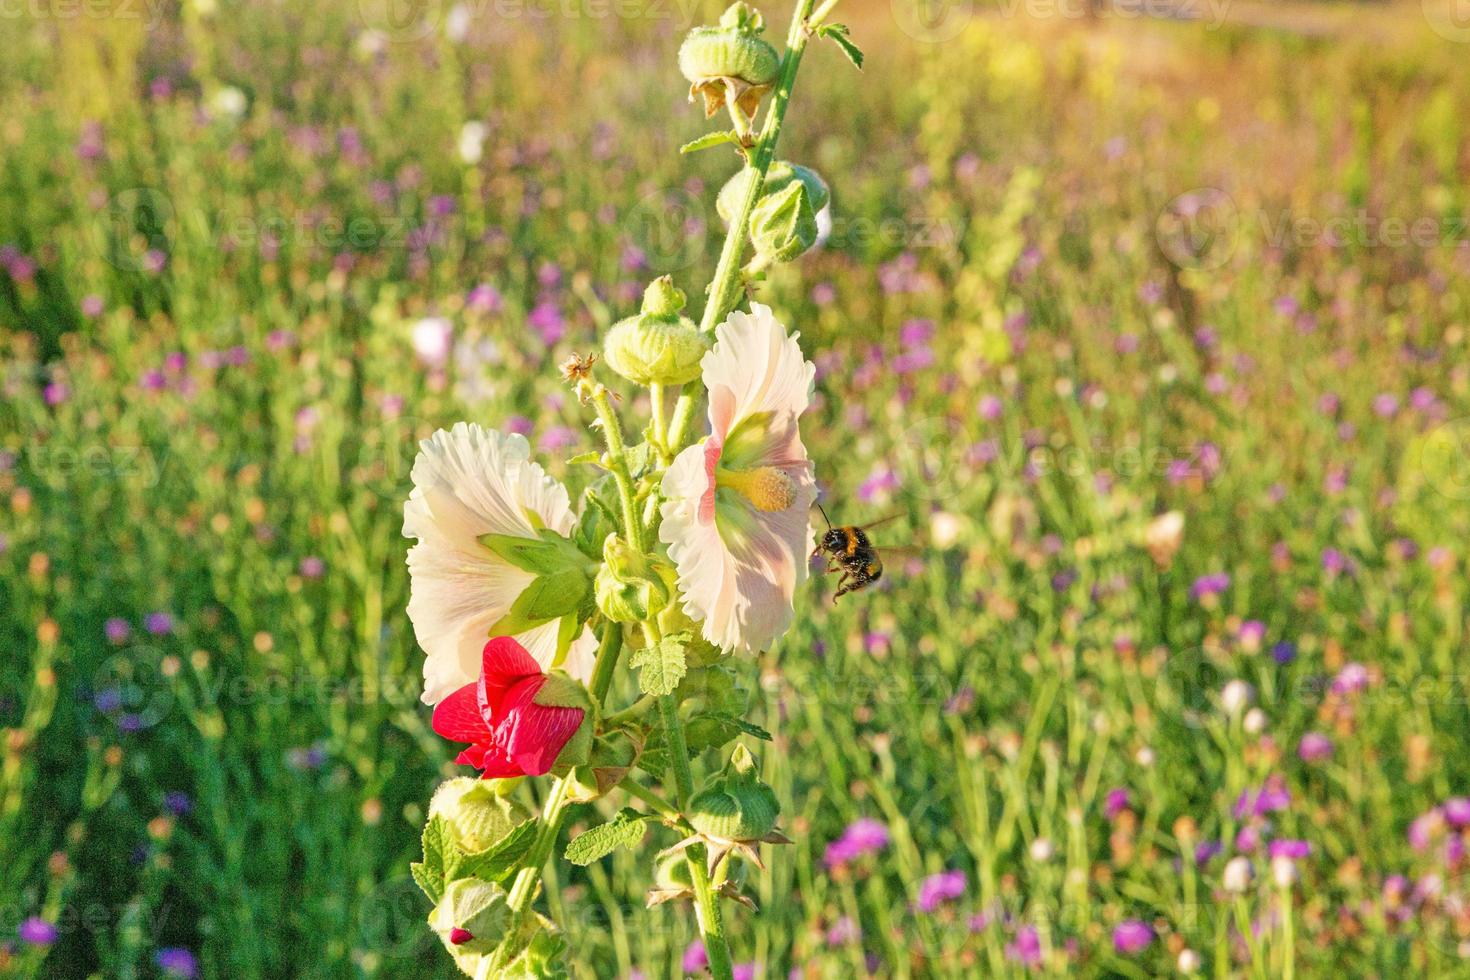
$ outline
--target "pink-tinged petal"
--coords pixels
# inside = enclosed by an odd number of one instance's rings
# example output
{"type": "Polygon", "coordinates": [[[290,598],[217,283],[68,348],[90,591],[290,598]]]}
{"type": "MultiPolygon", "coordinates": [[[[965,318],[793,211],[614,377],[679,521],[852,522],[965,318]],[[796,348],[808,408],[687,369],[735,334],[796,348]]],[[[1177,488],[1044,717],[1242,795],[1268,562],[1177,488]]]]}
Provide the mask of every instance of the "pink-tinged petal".
{"type": "Polygon", "coordinates": [[[705,488],[699,499],[698,517],[701,524],[712,524],[715,518],[716,492],[716,471],[720,459],[722,447],[718,439],[713,437],[705,441],[704,456],[704,470],[706,482],[705,488]]]}
{"type": "Polygon", "coordinates": [[[513,726],[505,742],[505,753],[528,775],[543,775],[551,769],[562,749],[580,726],[585,714],[584,709],[571,707],[551,707],[529,704],[516,712],[511,720],[513,726]]]}
{"type": "Polygon", "coordinates": [[[431,722],[433,730],[441,736],[452,741],[464,743],[475,743],[488,742],[492,736],[492,730],[481,712],[478,700],[477,684],[468,684],[458,689],[438,703],[434,709],[431,722]]]}
{"type": "Polygon", "coordinates": [[[494,637],[485,644],[482,655],[482,665],[478,691],[479,703],[482,711],[491,719],[503,716],[503,702],[508,691],[525,678],[541,676],[541,667],[517,641],[509,637],[494,637]]]}
{"type": "MultiPolygon", "coordinates": [[[[709,417],[712,431],[721,442],[741,420],[766,413],[781,417],[797,417],[808,407],[814,383],[814,366],[804,358],[796,334],[789,334],[764,304],[752,303],[750,314],[735,310],[716,329],[716,343],[701,363],[703,379],[709,394],[709,417]]],[[[797,458],[784,452],[789,460],[797,458]]]]}
{"type": "Polygon", "coordinates": [[[793,617],[793,597],[807,576],[807,557],[813,544],[809,513],[816,496],[815,478],[799,433],[798,418],[809,402],[814,368],[803,356],[795,334],[788,334],[766,307],[754,303],[751,314],[733,313],[717,330],[717,343],[701,364],[708,391],[712,437],[681,452],[664,474],[661,536],[675,564],[687,614],[702,622],[703,636],[723,649],[750,651],[765,649],[786,631],[793,617]],[[736,489],[714,487],[714,465],[747,472],[770,466],[789,476],[796,495],[792,505],[780,511],[760,511],[736,489]]]}

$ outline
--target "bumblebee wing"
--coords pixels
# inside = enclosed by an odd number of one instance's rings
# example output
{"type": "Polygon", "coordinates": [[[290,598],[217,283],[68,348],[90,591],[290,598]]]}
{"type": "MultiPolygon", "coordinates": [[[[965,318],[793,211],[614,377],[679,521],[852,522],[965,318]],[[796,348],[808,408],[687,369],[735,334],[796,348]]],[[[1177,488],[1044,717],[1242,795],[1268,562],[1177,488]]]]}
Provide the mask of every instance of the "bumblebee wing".
{"type": "Polygon", "coordinates": [[[876,528],[892,522],[902,517],[908,516],[903,512],[897,512],[876,520],[858,525],[863,531],[870,531],[876,528]]]}

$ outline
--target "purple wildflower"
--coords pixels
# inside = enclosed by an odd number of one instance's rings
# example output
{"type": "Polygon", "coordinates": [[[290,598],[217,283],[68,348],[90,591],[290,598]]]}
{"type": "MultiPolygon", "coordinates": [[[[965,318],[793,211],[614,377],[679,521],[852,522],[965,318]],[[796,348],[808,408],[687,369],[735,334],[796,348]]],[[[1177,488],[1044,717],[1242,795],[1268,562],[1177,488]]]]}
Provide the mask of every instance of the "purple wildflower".
{"type": "Polygon", "coordinates": [[[1114,947],[1118,952],[1127,955],[1137,954],[1147,948],[1154,940],[1154,930],[1146,923],[1139,920],[1127,920],[1116,926],[1113,932],[1112,939],[1114,947]]]}
{"type": "Polygon", "coordinates": [[[54,944],[59,934],[57,927],[52,923],[38,916],[33,916],[24,920],[19,926],[18,935],[21,941],[32,946],[48,946],[54,944]]]}
{"type": "Polygon", "coordinates": [[[155,963],[165,976],[193,980],[198,976],[198,965],[195,956],[189,950],[177,947],[167,947],[159,950],[155,957],[155,963]]]}
{"type": "Polygon", "coordinates": [[[963,870],[955,869],[930,875],[920,882],[919,895],[916,905],[921,912],[930,913],[936,911],[942,904],[962,898],[967,888],[967,879],[963,870]]]}
{"type": "Polygon", "coordinates": [[[1039,966],[1043,957],[1039,933],[1034,926],[1026,925],[1017,930],[1013,942],[1006,946],[1005,955],[1012,961],[1027,967],[1039,966]]]}
{"type": "Polygon", "coordinates": [[[1324,734],[1317,732],[1307,732],[1300,740],[1297,751],[1298,757],[1303,761],[1309,763],[1324,762],[1333,755],[1334,748],[1330,739],[1324,734]]]}

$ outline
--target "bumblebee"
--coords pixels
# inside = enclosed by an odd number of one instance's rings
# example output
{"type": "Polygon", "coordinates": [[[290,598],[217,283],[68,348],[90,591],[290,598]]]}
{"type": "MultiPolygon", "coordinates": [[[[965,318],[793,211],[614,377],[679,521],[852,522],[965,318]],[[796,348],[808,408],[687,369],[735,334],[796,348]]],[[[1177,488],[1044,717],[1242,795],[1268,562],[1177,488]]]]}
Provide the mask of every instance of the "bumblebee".
{"type": "Polygon", "coordinates": [[[821,537],[812,554],[813,559],[823,554],[827,562],[826,573],[841,571],[833,601],[848,593],[863,590],[882,578],[884,570],[883,562],[866,531],[901,516],[896,514],[865,526],[847,525],[833,527],[823,508],[817,505],[829,528],[821,537]]]}

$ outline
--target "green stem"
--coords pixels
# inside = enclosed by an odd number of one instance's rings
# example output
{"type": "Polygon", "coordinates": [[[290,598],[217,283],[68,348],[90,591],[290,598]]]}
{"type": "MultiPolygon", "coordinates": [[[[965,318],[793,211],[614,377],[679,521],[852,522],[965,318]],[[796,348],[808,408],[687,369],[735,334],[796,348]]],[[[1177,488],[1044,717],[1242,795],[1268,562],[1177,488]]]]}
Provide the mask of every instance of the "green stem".
{"type": "MultiPolygon", "coordinates": [[[[518,871],[507,899],[514,917],[515,926],[507,935],[516,935],[529,913],[536,887],[559,833],[565,815],[570,778],[564,777],[555,781],[540,814],[540,824],[526,864],[518,871]]],[[[503,945],[487,963],[494,967],[504,966],[501,959],[506,949],[503,945]]]]}
{"type": "Polygon", "coordinates": [[[660,455],[661,462],[666,466],[672,458],[667,447],[668,427],[666,404],[666,393],[664,384],[650,384],[650,399],[654,444],[660,455]]]}
{"type": "MultiPolygon", "coordinates": [[[[710,972],[718,980],[733,980],[733,969],[717,895],[711,883],[706,866],[705,846],[693,844],[685,852],[694,892],[697,923],[708,959],[710,972]]],[[[686,743],[677,703],[671,694],[658,698],[659,707],[674,771],[680,811],[687,814],[693,794],[693,785],[686,743]]]]}
{"type": "Polygon", "coordinates": [[[622,625],[610,622],[605,625],[605,629],[596,658],[590,686],[590,691],[595,704],[601,707],[609,690],[621,652],[623,644],[623,632],[622,625]]]}
{"type": "Polygon", "coordinates": [[[627,777],[618,784],[618,788],[622,789],[631,796],[645,803],[667,821],[675,823],[682,823],[683,818],[677,808],[653,791],[639,783],[631,777],[627,777]]]}
{"type": "MultiPolygon", "coordinates": [[[[767,173],[772,162],[799,65],[810,35],[808,23],[816,0],[800,0],[788,33],[787,46],[772,101],[751,157],[750,167],[756,175],[749,183],[745,197],[732,218],[708,294],[700,325],[703,331],[712,332],[734,306],[740,282],[740,267],[748,231],[750,216],[763,188],[767,173]]],[[[694,415],[694,397],[687,391],[679,396],[667,442],[669,451],[675,454],[684,447],[694,415]]],[[[832,3],[824,3],[823,10],[830,10],[832,3]]]]}
{"type": "Polygon", "coordinates": [[[635,492],[627,462],[621,424],[612,409],[607,391],[600,386],[591,399],[597,411],[608,449],[609,464],[619,491],[626,540],[637,552],[645,552],[642,525],[637,513],[635,492]]]}

